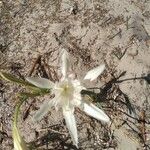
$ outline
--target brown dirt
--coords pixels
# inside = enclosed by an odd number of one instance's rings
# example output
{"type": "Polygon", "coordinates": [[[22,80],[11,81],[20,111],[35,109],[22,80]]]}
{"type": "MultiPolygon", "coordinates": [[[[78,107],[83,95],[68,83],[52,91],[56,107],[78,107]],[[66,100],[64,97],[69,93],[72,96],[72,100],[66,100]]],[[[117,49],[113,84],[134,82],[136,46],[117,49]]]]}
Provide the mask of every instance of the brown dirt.
{"type": "MultiPolygon", "coordinates": [[[[119,150],[125,150],[150,149],[150,86],[149,88],[150,61],[150,1],[128,0],[57,0],[53,1],[39,0],[22,0],[9,1],[1,0],[0,5],[0,70],[6,71],[22,79],[28,75],[46,77],[53,81],[57,81],[60,75],[60,69],[59,65],[61,48],[66,48],[71,56],[72,69],[81,80],[88,70],[102,63],[106,63],[106,70],[98,80],[91,84],[85,83],[86,87],[101,87],[100,90],[94,90],[97,94],[94,102],[98,105],[102,106],[106,113],[110,116],[112,123],[110,127],[102,125],[100,122],[87,116],[82,112],[77,109],[76,114],[79,138],[79,149],[88,150],[114,149],[119,150]],[[34,63],[40,55],[40,59],[34,69],[33,67],[34,63]]],[[[24,137],[27,142],[32,142],[38,149],[76,149],[72,144],[61,113],[52,111],[40,122],[36,124],[32,122],[32,114],[46,98],[51,98],[48,96],[43,98],[39,97],[35,99],[31,99],[22,106],[22,113],[23,117],[30,105],[29,113],[26,119],[20,118],[20,128],[24,137]]],[[[14,109],[16,102],[14,98],[15,93],[23,89],[19,86],[0,80],[0,149],[5,150],[9,150],[13,149],[11,129],[12,120],[14,109]]]]}

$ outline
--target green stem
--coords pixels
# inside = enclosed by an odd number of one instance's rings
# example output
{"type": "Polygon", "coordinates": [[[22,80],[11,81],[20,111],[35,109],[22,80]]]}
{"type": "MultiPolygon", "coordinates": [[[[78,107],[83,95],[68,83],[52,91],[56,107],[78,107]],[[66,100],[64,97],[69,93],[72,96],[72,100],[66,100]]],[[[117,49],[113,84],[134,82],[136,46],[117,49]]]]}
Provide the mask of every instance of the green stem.
{"type": "Polygon", "coordinates": [[[26,101],[28,97],[27,96],[24,96],[20,97],[20,100],[18,104],[16,105],[15,110],[13,124],[15,126],[17,126],[18,118],[20,110],[20,108],[24,101],[26,101]]]}

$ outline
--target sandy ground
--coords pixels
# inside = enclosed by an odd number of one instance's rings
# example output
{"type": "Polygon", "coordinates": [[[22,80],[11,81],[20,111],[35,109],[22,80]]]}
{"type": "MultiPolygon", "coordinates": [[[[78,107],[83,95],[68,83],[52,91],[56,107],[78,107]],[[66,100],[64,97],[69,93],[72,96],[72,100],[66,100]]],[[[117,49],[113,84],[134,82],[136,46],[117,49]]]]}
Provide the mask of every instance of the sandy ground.
{"type": "MultiPolygon", "coordinates": [[[[62,47],[67,49],[71,57],[72,69],[81,80],[88,70],[102,63],[106,63],[106,70],[98,80],[92,83],[83,83],[88,87],[101,87],[100,90],[94,90],[97,94],[96,104],[102,107],[112,120],[112,124],[110,127],[102,125],[100,122],[87,116],[82,112],[76,109],[76,115],[79,137],[79,149],[84,150],[99,150],[103,149],[116,150],[146,150],[150,149],[150,87],[149,85],[150,79],[150,1],[148,0],[91,0],[35,0],[0,0],[0,70],[8,72],[19,78],[23,78],[27,76],[39,76],[48,78],[53,81],[57,81],[60,76],[60,69],[59,65],[62,47]],[[33,65],[37,58],[40,58],[32,72],[33,65]]],[[[35,99],[31,99],[22,106],[22,113],[23,117],[27,110],[30,110],[26,119],[20,118],[20,128],[24,137],[27,142],[32,142],[38,149],[76,149],[72,144],[61,113],[59,112],[51,111],[40,123],[36,124],[32,122],[32,114],[39,108],[39,104],[49,97],[49,96],[43,98],[39,97],[35,99]]],[[[5,150],[13,150],[11,130],[12,119],[15,105],[14,94],[23,89],[19,86],[0,80],[0,149],[5,150]]]]}

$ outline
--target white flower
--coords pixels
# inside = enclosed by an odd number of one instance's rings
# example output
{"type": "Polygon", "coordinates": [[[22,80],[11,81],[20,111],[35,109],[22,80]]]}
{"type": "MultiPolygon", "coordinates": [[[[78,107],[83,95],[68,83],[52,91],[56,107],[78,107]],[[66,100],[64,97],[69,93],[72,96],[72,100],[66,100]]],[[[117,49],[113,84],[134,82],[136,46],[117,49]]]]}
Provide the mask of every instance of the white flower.
{"type": "Polygon", "coordinates": [[[104,70],[105,69],[105,65],[103,65],[105,64],[101,65],[89,71],[84,78],[85,79],[90,79],[88,80],[92,81],[98,77],[104,70]]]}
{"type": "MultiPolygon", "coordinates": [[[[78,140],[77,129],[74,114],[74,107],[78,107],[82,110],[87,114],[103,122],[107,123],[111,122],[108,116],[101,110],[90,102],[87,102],[82,99],[81,95],[81,91],[86,88],[82,86],[80,82],[77,80],[72,79],[68,74],[69,66],[69,55],[66,50],[63,49],[61,70],[63,78],[57,83],[53,83],[47,79],[31,77],[26,78],[27,81],[33,84],[38,87],[43,88],[51,89],[52,94],[55,94],[55,97],[51,100],[46,100],[44,103],[37,112],[34,117],[35,120],[38,121],[45,115],[47,114],[51,107],[55,107],[56,109],[61,108],[62,108],[64,119],[65,117],[66,124],[68,128],[74,145],[78,146],[78,140]]],[[[104,65],[95,68],[89,71],[86,75],[84,79],[90,79],[91,81],[95,79],[101,74],[104,69],[104,65]]]]}

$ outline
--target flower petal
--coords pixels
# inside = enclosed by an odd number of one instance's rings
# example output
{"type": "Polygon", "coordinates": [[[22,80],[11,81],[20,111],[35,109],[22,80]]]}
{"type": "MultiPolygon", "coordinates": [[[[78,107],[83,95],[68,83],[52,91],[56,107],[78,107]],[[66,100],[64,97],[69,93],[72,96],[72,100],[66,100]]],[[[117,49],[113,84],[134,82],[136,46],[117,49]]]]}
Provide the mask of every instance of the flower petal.
{"type": "Polygon", "coordinates": [[[100,109],[93,104],[91,103],[83,102],[83,107],[80,108],[87,114],[92,117],[96,118],[96,119],[106,123],[110,123],[110,118],[100,109]]]}
{"type": "Polygon", "coordinates": [[[54,98],[50,100],[47,100],[42,104],[40,108],[35,114],[33,117],[34,122],[35,121],[39,121],[47,114],[51,107],[55,106],[54,105],[55,98],[54,98]]]}
{"type": "Polygon", "coordinates": [[[49,80],[45,78],[31,77],[27,77],[26,80],[32,84],[40,88],[44,88],[49,89],[53,87],[54,85],[54,83],[49,80]]]}
{"type": "Polygon", "coordinates": [[[68,53],[64,48],[63,51],[62,57],[61,60],[62,58],[62,63],[61,68],[62,74],[64,78],[66,77],[68,69],[69,69],[69,57],[68,53]]]}
{"type": "Polygon", "coordinates": [[[74,114],[74,109],[69,109],[71,110],[66,109],[68,110],[64,109],[63,108],[63,113],[66,123],[68,129],[70,133],[73,143],[77,148],[78,146],[78,139],[77,130],[74,114]]]}
{"type": "Polygon", "coordinates": [[[103,65],[105,64],[101,65],[87,72],[87,73],[84,78],[84,80],[86,79],[90,79],[88,80],[92,81],[98,77],[104,70],[105,69],[105,65],[103,65]]]}

